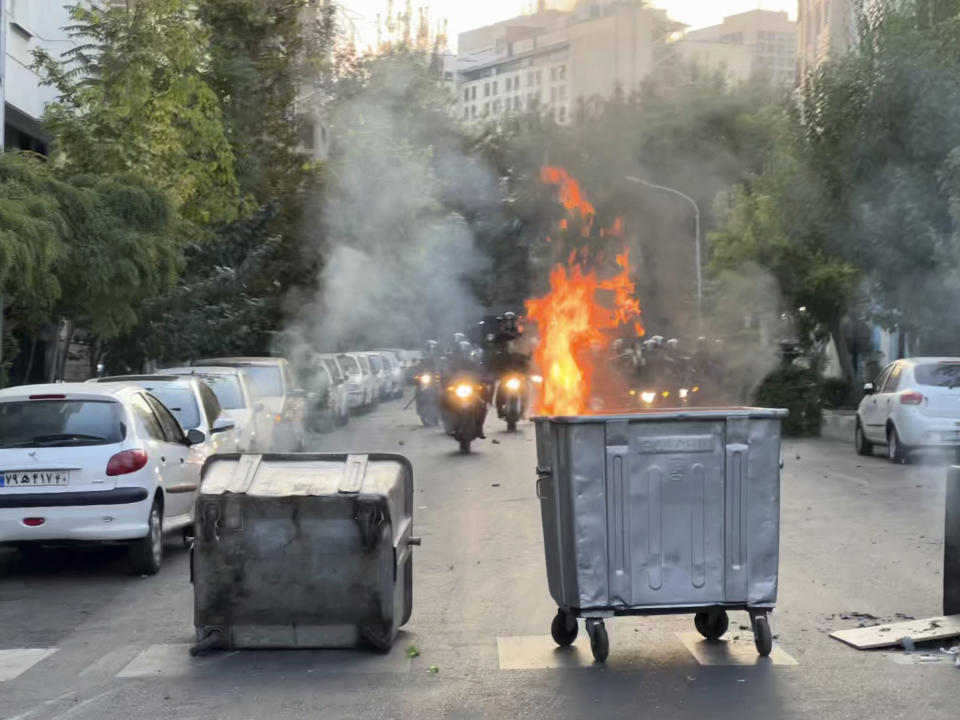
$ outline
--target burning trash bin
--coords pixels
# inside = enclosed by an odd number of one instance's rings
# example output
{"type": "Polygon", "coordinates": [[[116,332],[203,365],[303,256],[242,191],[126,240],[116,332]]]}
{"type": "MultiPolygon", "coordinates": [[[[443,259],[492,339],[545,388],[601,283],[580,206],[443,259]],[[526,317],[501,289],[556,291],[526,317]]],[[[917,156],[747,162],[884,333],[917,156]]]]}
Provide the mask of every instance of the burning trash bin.
{"type": "Polygon", "coordinates": [[[712,409],[654,410],[639,413],[535,418],[538,463],[537,494],[540,499],[549,590],[559,609],[550,631],[559,646],[571,645],[578,634],[577,618],[584,618],[594,658],[603,663],[610,649],[604,620],[614,616],[693,613],[697,630],[707,639],[718,639],[727,631],[729,609],[749,612],[759,655],[767,656],[773,648],[767,614],[775,605],[778,583],[781,419],[786,411],[749,408],[712,409]]]}
{"type": "Polygon", "coordinates": [[[197,502],[195,542],[191,560],[191,577],[194,587],[197,643],[190,651],[195,654],[215,649],[345,647],[363,643],[387,651],[412,613],[412,547],[420,543],[412,534],[413,476],[409,461],[400,455],[216,455],[206,462],[197,502]]]}

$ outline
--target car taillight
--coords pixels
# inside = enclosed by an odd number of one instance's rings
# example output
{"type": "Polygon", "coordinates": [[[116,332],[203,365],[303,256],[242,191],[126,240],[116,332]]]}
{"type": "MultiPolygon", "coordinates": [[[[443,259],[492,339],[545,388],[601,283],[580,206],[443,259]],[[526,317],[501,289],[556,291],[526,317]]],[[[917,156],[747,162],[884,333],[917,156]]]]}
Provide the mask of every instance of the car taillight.
{"type": "Polygon", "coordinates": [[[914,391],[908,391],[900,394],[900,403],[903,405],[919,405],[923,402],[924,396],[922,393],[914,391]]]}
{"type": "Polygon", "coordinates": [[[135,449],[120,452],[112,456],[107,464],[106,473],[107,476],[114,476],[126,474],[134,472],[142,468],[146,465],[148,458],[146,451],[142,449],[135,449]]]}

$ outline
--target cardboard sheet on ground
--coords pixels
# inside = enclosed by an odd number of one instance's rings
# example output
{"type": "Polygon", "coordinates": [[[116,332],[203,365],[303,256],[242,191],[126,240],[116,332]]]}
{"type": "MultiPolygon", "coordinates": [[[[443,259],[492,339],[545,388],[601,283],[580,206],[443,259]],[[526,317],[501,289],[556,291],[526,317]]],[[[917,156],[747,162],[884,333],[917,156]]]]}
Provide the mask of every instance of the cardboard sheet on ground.
{"type": "Polygon", "coordinates": [[[909,637],[916,643],[940,640],[960,636],[960,614],[951,616],[920,619],[875,626],[834,631],[829,636],[861,650],[873,649],[899,645],[902,638],[909,637]]]}

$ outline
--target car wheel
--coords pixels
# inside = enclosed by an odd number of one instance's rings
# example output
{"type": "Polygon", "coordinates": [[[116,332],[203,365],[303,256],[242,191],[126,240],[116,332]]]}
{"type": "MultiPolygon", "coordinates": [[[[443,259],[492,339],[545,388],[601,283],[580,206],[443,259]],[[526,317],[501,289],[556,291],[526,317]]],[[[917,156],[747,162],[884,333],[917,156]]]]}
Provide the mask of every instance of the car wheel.
{"type": "Polygon", "coordinates": [[[148,531],[145,537],[134,541],[129,544],[128,553],[130,563],[134,573],[142,575],[155,575],[162,565],[163,551],[162,509],[158,498],[151,507],[148,517],[148,531]]]}
{"type": "Polygon", "coordinates": [[[888,457],[890,461],[896,464],[903,464],[907,461],[908,449],[903,444],[900,439],[896,427],[891,425],[888,430],[887,434],[888,442],[888,457]]]}
{"type": "Polygon", "coordinates": [[[862,456],[871,456],[873,453],[873,444],[866,439],[861,423],[858,418],[856,423],[854,440],[856,452],[862,456]]]}

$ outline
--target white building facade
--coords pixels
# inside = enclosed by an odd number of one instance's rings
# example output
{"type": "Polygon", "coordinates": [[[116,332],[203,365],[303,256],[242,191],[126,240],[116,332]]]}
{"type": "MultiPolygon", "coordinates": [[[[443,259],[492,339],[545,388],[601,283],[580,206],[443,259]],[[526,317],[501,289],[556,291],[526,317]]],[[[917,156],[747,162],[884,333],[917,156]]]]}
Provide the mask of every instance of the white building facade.
{"type": "Polygon", "coordinates": [[[2,57],[4,65],[4,147],[8,149],[33,151],[45,154],[49,140],[42,127],[42,117],[45,106],[56,97],[55,89],[41,85],[41,77],[32,69],[34,49],[42,48],[55,57],[76,45],[63,28],[71,23],[65,0],[0,0],[3,4],[3,27],[5,51],[2,57]]]}

